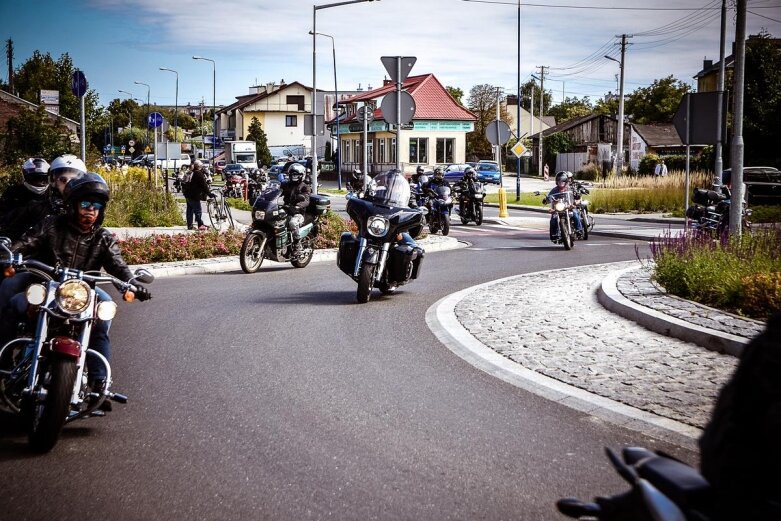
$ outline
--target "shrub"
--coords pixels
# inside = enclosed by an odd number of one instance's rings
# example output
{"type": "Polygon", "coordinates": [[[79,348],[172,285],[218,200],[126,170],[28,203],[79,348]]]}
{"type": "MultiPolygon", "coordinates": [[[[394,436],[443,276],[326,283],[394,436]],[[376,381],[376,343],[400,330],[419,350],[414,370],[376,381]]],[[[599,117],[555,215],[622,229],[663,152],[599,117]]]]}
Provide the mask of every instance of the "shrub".
{"type": "Polygon", "coordinates": [[[576,179],[583,181],[598,181],[602,179],[601,175],[601,171],[595,163],[587,163],[582,169],[575,173],[576,179]]]}
{"type": "Polygon", "coordinates": [[[138,238],[130,238],[120,241],[120,245],[125,261],[129,264],[142,264],[211,258],[217,256],[238,255],[245,235],[235,231],[220,232],[212,231],[204,233],[187,233],[172,235],[155,235],[138,238]]]}
{"type": "Polygon", "coordinates": [[[321,218],[319,228],[319,233],[315,241],[315,249],[334,248],[338,246],[340,237],[343,232],[348,231],[357,232],[357,227],[354,222],[350,220],[346,221],[335,212],[328,210],[326,214],[321,218]]]}
{"type": "Polygon", "coordinates": [[[107,208],[104,226],[117,227],[147,227],[184,225],[184,219],[172,193],[168,194],[155,186],[154,180],[150,181],[148,171],[144,168],[130,167],[127,174],[114,170],[104,170],[100,172],[108,184],[111,191],[111,202],[107,208]]]}
{"type": "Polygon", "coordinates": [[[743,311],[748,314],[760,318],[764,318],[768,317],[775,312],[781,311],[781,272],[775,272],[771,273],[762,273],[749,275],[741,278],[741,282],[743,297],[743,311]]]}

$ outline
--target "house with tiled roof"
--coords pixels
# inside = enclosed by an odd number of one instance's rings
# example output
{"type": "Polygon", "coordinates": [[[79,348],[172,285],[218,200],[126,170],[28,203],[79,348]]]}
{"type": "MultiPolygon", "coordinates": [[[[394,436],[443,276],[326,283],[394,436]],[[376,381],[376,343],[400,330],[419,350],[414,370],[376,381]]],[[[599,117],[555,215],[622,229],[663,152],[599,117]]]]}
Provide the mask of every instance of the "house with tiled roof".
{"type": "MultiPolygon", "coordinates": [[[[405,172],[413,172],[418,165],[430,168],[437,164],[465,162],[466,146],[466,134],[474,130],[475,115],[456,101],[432,73],[408,77],[401,87],[413,97],[416,109],[411,124],[403,126],[400,132],[400,161],[405,172]]],[[[385,120],[381,108],[383,97],[397,89],[395,83],[385,79],[383,86],[353,96],[344,101],[346,109],[339,125],[339,139],[342,170],[349,171],[361,165],[363,149],[362,145],[363,125],[357,118],[357,109],[366,105],[373,114],[373,120],[368,125],[367,154],[370,174],[395,167],[396,159],[395,155],[397,133],[394,127],[385,120]]],[[[332,126],[336,121],[329,121],[332,126]]]]}

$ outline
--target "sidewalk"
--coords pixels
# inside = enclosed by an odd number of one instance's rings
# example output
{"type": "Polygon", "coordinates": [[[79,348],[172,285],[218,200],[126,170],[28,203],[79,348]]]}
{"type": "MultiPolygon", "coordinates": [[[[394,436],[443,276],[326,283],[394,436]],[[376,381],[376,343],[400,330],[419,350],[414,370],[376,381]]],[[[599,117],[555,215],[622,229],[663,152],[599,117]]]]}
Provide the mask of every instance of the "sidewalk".
{"type": "Polygon", "coordinates": [[[636,261],[546,271],[506,278],[457,292],[435,303],[427,312],[427,321],[431,329],[448,348],[475,366],[521,388],[610,422],[694,449],[721,388],[731,375],[738,359],[677,338],[672,323],[682,323],[692,330],[700,343],[708,343],[710,337],[733,336],[743,345],[763,328],[762,324],[667,295],[658,288],[648,290],[650,274],[636,261]],[[606,309],[599,301],[632,299],[634,315],[625,318],[606,309]],[[569,283],[566,301],[559,292],[549,290],[555,282],[563,279],[569,283]],[[647,323],[655,322],[658,329],[669,333],[662,334],[646,329],[633,320],[643,315],[647,323]],[[598,292],[612,285],[612,289],[598,299],[598,292]]]}

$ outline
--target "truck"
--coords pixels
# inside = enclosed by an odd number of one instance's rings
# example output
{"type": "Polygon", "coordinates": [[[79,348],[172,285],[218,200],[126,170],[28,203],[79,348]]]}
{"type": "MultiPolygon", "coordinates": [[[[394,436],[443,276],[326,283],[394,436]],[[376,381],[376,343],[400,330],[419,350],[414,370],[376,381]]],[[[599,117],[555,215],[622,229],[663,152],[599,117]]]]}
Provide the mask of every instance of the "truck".
{"type": "Polygon", "coordinates": [[[228,164],[235,163],[241,165],[247,172],[257,170],[258,166],[257,160],[256,143],[253,141],[225,141],[224,146],[225,160],[228,164]]]}

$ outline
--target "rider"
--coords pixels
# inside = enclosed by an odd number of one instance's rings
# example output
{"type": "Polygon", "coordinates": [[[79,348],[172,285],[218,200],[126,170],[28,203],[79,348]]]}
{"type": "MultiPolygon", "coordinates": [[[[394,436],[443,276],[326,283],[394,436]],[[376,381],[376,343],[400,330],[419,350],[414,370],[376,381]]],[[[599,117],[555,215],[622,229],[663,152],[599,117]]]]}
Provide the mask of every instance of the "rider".
{"type": "Polygon", "coordinates": [[[421,164],[416,168],[416,172],[411,176],[411,182],[414,183],[418,183],[420,182],[420,178],[425,172],[424,168],[421,164]]]}
{"type": "MultiPolygon", "coordinates": [[[[109,231],[101,226],[110,196],[108,186],[99,174],[87,173],[69,182],[65,188],[63,196],[66,214],[47,217],[40,226],[28,232],[11,246],[12,251],[45,263],[85,271],[98,271],[102,269],[120,280],[129,281],[133,276],[121,254],[116,237],[109,231]]],[[[26,312],[27,302],[24,292],[18,292],[6,305],[0,318],[0,346],[13,338],[16,325],[26,312]]],[[[89,347],[110,360],[111,349],[108,335],[110,321],[95,320],[89,347]]],[[[105,387],[107,375],[105,367],[92,357],[88,357],[87,362],[91,388],[98,393],[105,387]]],[[[151,296],[148,290],[137,285],[136,298],[140,301],[148,300],[151,296]]],[[[95,290],[99,301],[111,301],[111,297],[101,288],[96,286],[95,290]]],[[[4,281],[4,285],[20,274],[4,281]]]]}
{"type": "Polygon", "coordinates": [[[449,182],[445,179],[444,174],[444,170],[442,166],[437,166],[434,170],[433,176],[429,182],[424,185],[424,189],[436,190],[436,188],[441,186],[450,187],[449,182]]]}
{"type": "Polygon", "coordinates": [[[363,174],[359,168],[355,168],[351,174],[348,183],[350,191],[357,193],[361,193],[369,189],[371,185],[372,181],[371,177],[365,174],[363,174]]]}
{"type": "MultiPolygon", "coordinates": [[[[397,169],[392,169],[375,177],[372,184],[374,198],[381,198],[394,206],[402,207],[417,208],[417,203],[410,189],[409,183],[401,171],[397,169]]],[[[422,228],[414,228],[410,230],[414,234],[404,232],[395,237],[398,244],[406,244],[412,247],[418,246],[412,235],[418,236],[422,228]]]]}
{"type": "Polygon", "coordinates": [[[287,171],[288,182],[283,185],[283,199],[287,209],[288,217],[287,227],[291,233],[293,242],[292,247],[294,254],[300,252],[301,248],[301,239],[299,234],[299,230],[304,221],[304,213],[309,204],[311,191],[310,187],[304,180],[306,173],[304,166],[300,164],[291,164],[287,171]]]}
{"type": "Polygon", "coordinates": [[[19,212],[30,203],[43,200],[47,196],[46,192],[49,187],[48,176],[49,164],[43,158],[28,158],[22,168],[23,182],[9,187],[0,198],[0,235],[7,236],[14,234],[15,230],[9,230],[9,226],[13,224],[19,212]]]}
{"type": "MultiPolygon", "coordinates": [[[[567,194],[568,203],[572,204],[574,200],[573,193],[570,188],[566,171],[561,171],[556,174],[556,185],[548,194],[544,201],[546,203],[550,202],[553,196],[559,194],[567,194]]],[[[583,226],[580,212],[572,210],[571,213],[575,226],[577,235],[582,237],[583,231],[583,226]]],[[[550,233],[551,237],[555,237],[559,235],[559,227],[558,216],[555,212],[552,216],[550,224],[550,233]]]]}
{"type": "Polygon", "coordinates": [[[464,170],[462,179],[455,183],[461,190],[462,195],[459,199],[459,215],[464,215],[464,205],[467,199],[472,199],[477,192],[476,179],[476,173],[473,167],[467,166],[464,170]]]}

